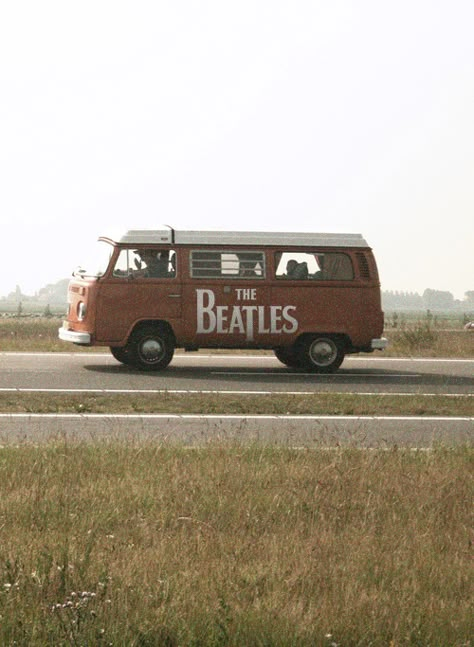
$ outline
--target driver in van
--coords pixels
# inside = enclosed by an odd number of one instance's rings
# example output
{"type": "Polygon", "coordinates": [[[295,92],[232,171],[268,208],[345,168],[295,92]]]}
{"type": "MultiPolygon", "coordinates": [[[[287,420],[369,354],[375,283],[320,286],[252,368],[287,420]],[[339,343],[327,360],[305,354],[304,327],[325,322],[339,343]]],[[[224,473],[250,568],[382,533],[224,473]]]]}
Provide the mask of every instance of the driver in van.
{"type": "Polygon", "coordinates": [[[144,249],[142,250],[136,250],[136,252],[140,257],[141,261],[145,262],[146,267],[142,270],[141,262],[137,263],[137,271],[134,275],[152,278],[166,277],[169,276],[169,265],[170,261],[169,256],[169,250],[158,252],[153,249],[144,249]]]}

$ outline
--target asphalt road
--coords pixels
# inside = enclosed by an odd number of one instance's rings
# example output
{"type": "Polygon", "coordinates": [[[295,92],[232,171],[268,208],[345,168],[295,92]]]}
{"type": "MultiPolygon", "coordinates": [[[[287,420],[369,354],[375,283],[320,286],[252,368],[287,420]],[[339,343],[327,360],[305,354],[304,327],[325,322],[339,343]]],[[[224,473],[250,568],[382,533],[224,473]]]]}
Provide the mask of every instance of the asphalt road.
{"type": "Polygon", "coordinates": [[[331,391],[356,393],[379,392],[404,393],[469,394],[474,393],[474,360],[404,359],[383,358],[379,356],[361,357],[347,357],[339,371],[333,375],[311,374],[287,368],[271,355],[204,355],[192,353],[176,355],[168,368],[161,372],[143,372],[126,367],[106,353],[0,353],[0,389],[54,389],[169,390],[192,391],[309,392],[314,393],[331,391]]]}
{"type": "MultiPolygon", "coordinates": [[[[194,392],[199,391],[257,393],[305,393],[332,392],[472,395],[474,391],[474,360],[395,359],[379,357],[348,357],[338,373],[329,376],[308,374],[286,368],[271,356],[185,354],[176,356],[168,369],[160,373],[144,373],[122,366],[108,354],[92,353],[47,354],[1,353],[0,358],[0,391],[29,391],[76,392],[81,390],[107,392],[160,391],[194,392]]],[[[123,438],[130,442],[145,438],[169,442],[179,441],[191,445],[202,444],[215,439],[284,444],[297,447],[347,445],[370,447],[389,447],[395,445],[414,447],[429,447],[436,443],[449,444],[466,443],[474,445],[474,419],[466,417],[402,417],[254,416],[168,416],[164,415],[132,416],[2,414],[0,418],[0,442],[40,442],[55,436],[72,439],[123,438]]]]}

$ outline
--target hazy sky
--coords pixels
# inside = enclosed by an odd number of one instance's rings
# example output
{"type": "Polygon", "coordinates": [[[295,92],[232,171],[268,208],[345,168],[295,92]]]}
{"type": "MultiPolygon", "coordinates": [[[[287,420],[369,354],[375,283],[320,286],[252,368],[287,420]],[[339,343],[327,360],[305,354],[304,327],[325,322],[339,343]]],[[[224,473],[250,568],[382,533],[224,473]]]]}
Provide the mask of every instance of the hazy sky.
{"type": "Polygon", "coordinates": [[[127,1],[18,0],[0,3],[0,220],[4,263],[0,278],[0,296],[12,291],[17,283],[27,295],[69,274],[88,257],[98,237],[118,228],[154,228],[166,223],[176,227],[362,233],[376,252],[383,290],[422,291],[426,288],[449,290],[459,299],[474,286],[474,0],[264,0],[127,1]]]}

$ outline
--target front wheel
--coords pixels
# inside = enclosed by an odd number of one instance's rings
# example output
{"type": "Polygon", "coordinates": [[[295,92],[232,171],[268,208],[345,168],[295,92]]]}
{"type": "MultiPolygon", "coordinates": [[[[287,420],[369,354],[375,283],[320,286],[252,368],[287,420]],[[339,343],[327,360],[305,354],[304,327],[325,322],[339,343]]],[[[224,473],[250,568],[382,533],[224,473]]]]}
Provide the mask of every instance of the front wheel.
{"type": "Polygon", "coordinates": [[[319,336],[315,335],[309,337],[302,341],[299,352],[300,365],[308,370],[320,373],[333,373],[340,367],[344,359],[345,353],[343,342],[339,338],[328,336],[319,336]]]}
{"type": "Polygon", "coordinates": [[[126,365],[130,365],[130,353],[128,347],[109,347],[111,353],[116,360],[126,365]]]}
{"type": "Polygon", "coordinates": [[[141,327],[133,333],[129,345],[130,363],[142,370],[152,370],[157,371],[166,368],[172,359],[174,352],[174,341],[172,335],[165,326],[159,325],[151,325],[141,327]]]}

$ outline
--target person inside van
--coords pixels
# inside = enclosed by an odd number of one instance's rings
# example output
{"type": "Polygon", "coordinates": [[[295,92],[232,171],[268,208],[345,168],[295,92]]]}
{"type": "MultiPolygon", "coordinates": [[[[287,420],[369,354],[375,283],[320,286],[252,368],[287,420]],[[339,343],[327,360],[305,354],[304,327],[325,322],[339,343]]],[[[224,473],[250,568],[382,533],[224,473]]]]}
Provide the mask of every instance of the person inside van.
{"type": "Polygon", "coordinates": [[[293,273],[293,278],[298,279],[307,279],[308,277],[308,266],[306,261],[305,261],[298,263],[293,273]]]}
{"type": "Polygon", "coordinates": [[[170,261],[169,256],[169,250],[158,252],[153,249],[145,249],[143,250],[137,250],[141,260],[145,263],[146,267],[142,269],[141,266],[136,275],[151,278],[157,278],[169,276],[168,270],[170,261]]]}
{"type": "Polygon", "coordinates": [[[306,261],[298,263],[295,259],[290,259],[287,264],[286,271],[286,277],[299,280],[308,278],[308,266],[306,261]]]}
{"type": "Polygon", "coordinates": [[[289,278],[295,278],[294,273],[298,265],[298,263],[295,259],[291,259],[287,262],[286,269],[286,277],[289,278]]]}

